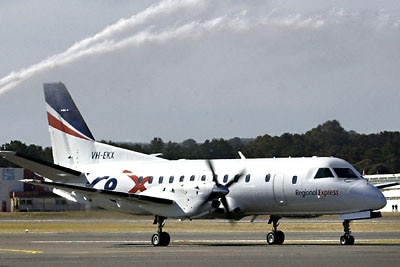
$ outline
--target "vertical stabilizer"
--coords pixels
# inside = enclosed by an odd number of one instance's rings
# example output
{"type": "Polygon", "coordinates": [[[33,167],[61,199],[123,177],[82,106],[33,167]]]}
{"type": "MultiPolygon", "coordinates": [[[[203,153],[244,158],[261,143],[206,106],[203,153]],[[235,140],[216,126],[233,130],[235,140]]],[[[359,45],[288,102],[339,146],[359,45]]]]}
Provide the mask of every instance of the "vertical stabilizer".
{"type": "Polygon", "coordinates": [[[47,109],[47,113],[49,125],[54,128],[69,134],[83,139],[90,140],[94,140],[94,138],[73,100],[67,89],[64,84],[60,82],[61,83],[44,84],[45,100],[48,105],[47,109]]]}
{"type": "Polygon", "coordinates": [[[85,166],[98,163],[123,162],[125,161],[162,160],[162,159],[148,155],[128,150],[97,142],[95,140],[92,134],[64,84],[60,82],[58,83],[44,83],[44,89],[51,142],[52,146],[54,163],[66,167],[79,170],[81,166],[85,166]]]}

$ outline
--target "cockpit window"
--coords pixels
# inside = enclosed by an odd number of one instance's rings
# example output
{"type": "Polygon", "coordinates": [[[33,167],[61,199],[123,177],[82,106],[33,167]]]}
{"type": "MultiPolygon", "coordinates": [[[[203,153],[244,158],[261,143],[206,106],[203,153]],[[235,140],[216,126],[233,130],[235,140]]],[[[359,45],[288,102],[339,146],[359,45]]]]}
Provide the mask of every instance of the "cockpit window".
{"type": "Polygon", "coordinates": [[[327,178],[331,177],[333,178],[334,176],[330,169],[328,168],[319,168],[314,178],[316,179],[321,178],[327,178]]]}
{"type": "Polygon", "coordinates": [[[333,168],[336,174],[339,178],[358,178],[358,176],[349,168],[333,168]]]}

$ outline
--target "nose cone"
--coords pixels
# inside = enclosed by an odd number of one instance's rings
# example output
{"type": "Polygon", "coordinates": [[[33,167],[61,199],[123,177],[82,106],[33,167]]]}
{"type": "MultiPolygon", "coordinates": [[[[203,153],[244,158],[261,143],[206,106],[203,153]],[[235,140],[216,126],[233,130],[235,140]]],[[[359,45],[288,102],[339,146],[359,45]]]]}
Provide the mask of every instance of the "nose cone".
{"type": "Polygon", "coordinates": [[[359,181],[353,184],[353,186],[350,191],[351,200],[347,204],[351,206],[357,211],[378,210],[382,208],[386,205],[386,198],[379,189],[365,181],[359,181]]]}
{"type": "Polygon", "coordinates": [[[381,190],[370,184],[366,184],[362,191],[363,199],[364,202],[363,205],[365,207],[364,210],[378,210],[382,208],[386,205],[387,202],[385,197],[382,193],[381,190]]]}

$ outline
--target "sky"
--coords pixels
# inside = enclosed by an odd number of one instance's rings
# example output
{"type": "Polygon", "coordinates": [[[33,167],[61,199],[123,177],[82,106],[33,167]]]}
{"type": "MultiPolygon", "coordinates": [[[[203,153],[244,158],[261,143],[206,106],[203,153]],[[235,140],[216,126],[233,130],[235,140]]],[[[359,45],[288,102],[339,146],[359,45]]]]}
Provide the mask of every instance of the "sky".
{"type": "Polygon", "coordinates": [[[61,81],[66,85],[96,139],[120,142],[149,142],[157,136],[165,141],[180,142],[190,138],[203,143],[206,139],[239,137],[252,138],[267,134],[277,137],[285,133],[301,134],[329,120],[338,120],[345,129],[365,134],[399,130],[400,94],[400,2],[395,0],[322,1],[318,0],[278,1],[239,0],[233,1],[191,0],[139,1],[106,1],[0,0],[0,128],[0,145],[16,139],[28,144],[50,146],[43,92],[43,83],[61,81]]]}

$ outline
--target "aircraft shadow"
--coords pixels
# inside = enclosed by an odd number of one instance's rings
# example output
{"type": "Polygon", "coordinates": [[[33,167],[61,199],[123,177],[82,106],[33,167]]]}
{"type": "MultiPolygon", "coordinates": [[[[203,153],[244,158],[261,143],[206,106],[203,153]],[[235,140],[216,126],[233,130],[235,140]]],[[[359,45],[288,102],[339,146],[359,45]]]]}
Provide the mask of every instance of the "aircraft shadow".
{"type": "MultiPolygon", "coordinates": [[[[306,246],[313,247],[317,246],[332,247],[346,247],[348,246],[343,246],[339,244],[317,243],[318,242],[312,243],[307,242],[301,243],[277,245],[270,245],[266,243],[265,244],[259,243],[233,243],[229,242],[229,243],[220,242],[216,243],[192,242],[180,242],[178,243],[172,243],[167,247],[186,247],[190,246],[197,247],[263,247],[269,247],[273,248],[286,247],[297,247],[301,246],[302,247],[306,246]]],[[[362,246],[369,247],[392,247],[396,246],[400,247],[400,243],[380,243],[357,243],[353,245],[347,247],[364,247],[362,246]]],[[[116,244],[111,247],[117,248],[120,247],[122,248],[131,247],[154,247],[150,242],[145,242],[141,243],[126,243],[116,244]]]]}

